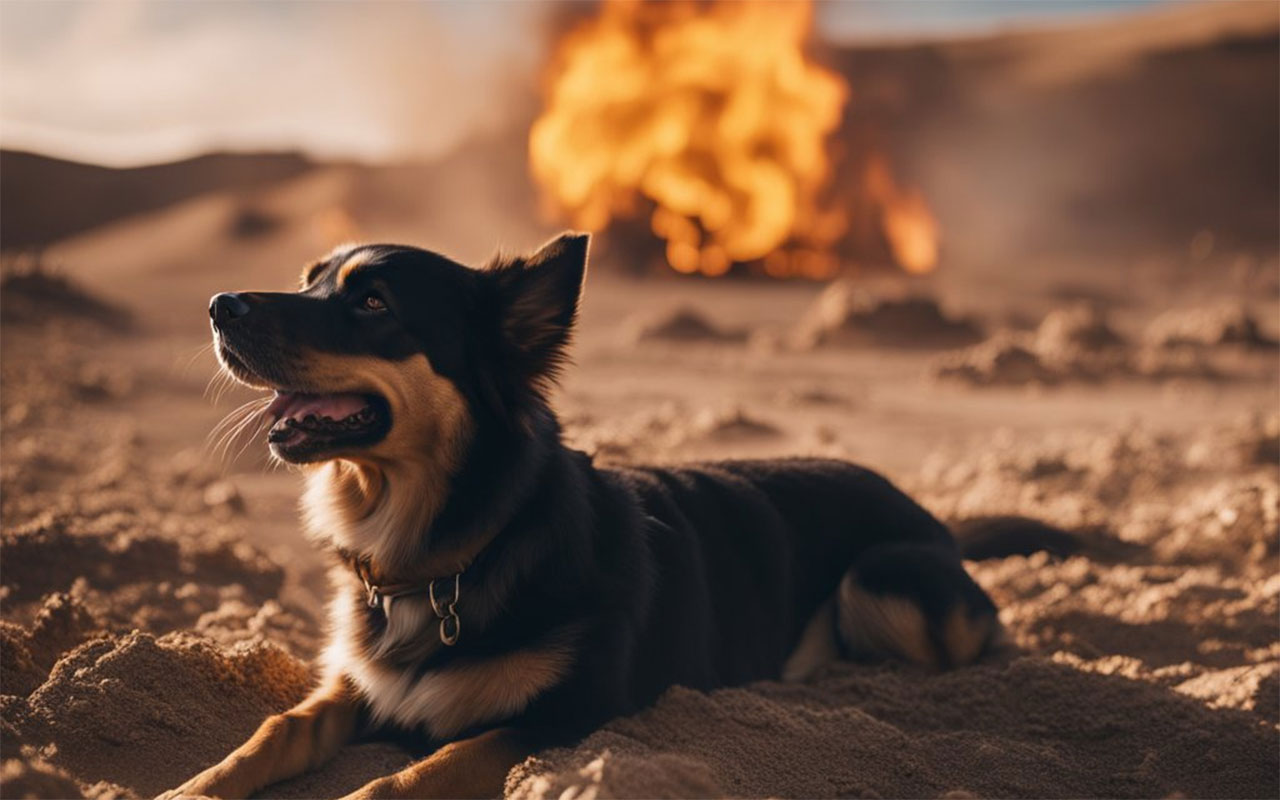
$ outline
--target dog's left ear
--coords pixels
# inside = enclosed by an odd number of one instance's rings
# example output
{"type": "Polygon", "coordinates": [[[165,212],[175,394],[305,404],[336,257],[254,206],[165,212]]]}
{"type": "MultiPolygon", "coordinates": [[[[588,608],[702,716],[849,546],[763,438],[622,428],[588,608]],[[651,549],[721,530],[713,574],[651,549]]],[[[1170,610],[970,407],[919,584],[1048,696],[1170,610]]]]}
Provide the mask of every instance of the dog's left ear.
{"type": "Polygon", "coordinates": [[[488,273],[497,291],[499,322],[506,365],[537,391],[545,389],[556,377],[566,358],[566,350],[577,314],[579,299],[586,271],[589,239],[588,234],[566,233],[544,245],[532,255],[495,264],[488,273]]]}

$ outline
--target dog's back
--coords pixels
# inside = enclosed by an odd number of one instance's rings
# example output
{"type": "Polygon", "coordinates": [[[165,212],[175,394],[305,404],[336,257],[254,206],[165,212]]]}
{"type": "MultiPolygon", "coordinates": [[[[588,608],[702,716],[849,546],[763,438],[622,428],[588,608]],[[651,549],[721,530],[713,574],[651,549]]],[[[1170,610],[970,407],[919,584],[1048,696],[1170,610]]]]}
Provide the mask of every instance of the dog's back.
{"type": "Polygon", "coordinates": [[[607,473],[634,493],[647,516],[648,546],[657,580],[652,607],[637,648],[637,657],[650,663],[636,672],[654,683],[708,687],[779,676],[801,677],[830,656],[894,656],[932,666],[952,666],[971,661],[995,641],[998,631],[994,606],[963,569],[958,548],[947,527],[878,474],[843,461],[813,459],[718,462],[679,467],[612,470],[607,473]]]}

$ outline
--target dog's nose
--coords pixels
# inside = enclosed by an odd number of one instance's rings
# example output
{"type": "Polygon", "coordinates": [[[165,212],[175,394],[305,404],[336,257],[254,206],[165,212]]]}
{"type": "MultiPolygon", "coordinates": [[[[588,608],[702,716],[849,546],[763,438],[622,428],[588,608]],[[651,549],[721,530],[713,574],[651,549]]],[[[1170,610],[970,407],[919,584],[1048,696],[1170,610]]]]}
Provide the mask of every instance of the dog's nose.
{"type": "Polygon", "coordinates": [[[211,319],[217,324],[222,324],[243,316],[250,311],[250,305],[237,293],[219,293],[211,298],[209,309],[211,319]]]}

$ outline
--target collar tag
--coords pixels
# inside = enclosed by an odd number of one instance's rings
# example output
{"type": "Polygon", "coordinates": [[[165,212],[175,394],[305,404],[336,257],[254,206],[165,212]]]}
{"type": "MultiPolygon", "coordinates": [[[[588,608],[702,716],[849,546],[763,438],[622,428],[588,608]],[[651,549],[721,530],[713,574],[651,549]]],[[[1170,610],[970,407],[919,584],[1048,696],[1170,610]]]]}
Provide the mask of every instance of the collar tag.
{"type": "Polygon", "coordinates": [[[437,598],[435,587],[438,580],[449,580],[447,579],[433,579],[429,585],[429,598],[433,611],[440,620],[439,635],[443,644],[450,647],[456,643],[460,634],[460,619],[455,609],[460,596],[460,571],[453,576],[452,594],[450,598],[442,602],[437,598]]]}
{"type": "MultiPolygon", "coordinates": [[[[372,583],[369,565],[357,558],[351,558],[352,565],[366,592],[366,603],[369,608],[380,608],[384,598],[390,601],[402,596],[426,593],[433,612],[439,621],[439,638],[445,646],[455,645],[460,636],[461,624],[456,607],[459,601],[461,571],[448,578],[435,578],[430,580],[425,588],[419,585],[397,584],[384,586],[372,583]],[[437,593],[436,584],[445,581],[441,594],[437,593]]],[[[389,615],[389,606],[383,609],[384,615],[389,615]]]]}

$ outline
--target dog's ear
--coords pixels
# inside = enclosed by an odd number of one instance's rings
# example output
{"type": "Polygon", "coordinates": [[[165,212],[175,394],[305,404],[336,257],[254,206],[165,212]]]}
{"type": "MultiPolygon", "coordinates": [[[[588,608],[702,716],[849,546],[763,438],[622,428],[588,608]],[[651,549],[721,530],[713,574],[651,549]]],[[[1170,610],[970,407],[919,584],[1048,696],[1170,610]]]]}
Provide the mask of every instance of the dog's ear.
{"type": "Polygon", "coordinates": [[[585,234],[566,233],[547,243],[530,256],[498,261],[487,271],[496,295],[500,343],[503,364],[510,374],[538,393],[543,393],[557,376],[566,359],[566,350],[577,314],[579,299],[586,271],[589,236],[585,234]]]}

